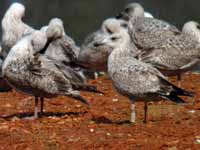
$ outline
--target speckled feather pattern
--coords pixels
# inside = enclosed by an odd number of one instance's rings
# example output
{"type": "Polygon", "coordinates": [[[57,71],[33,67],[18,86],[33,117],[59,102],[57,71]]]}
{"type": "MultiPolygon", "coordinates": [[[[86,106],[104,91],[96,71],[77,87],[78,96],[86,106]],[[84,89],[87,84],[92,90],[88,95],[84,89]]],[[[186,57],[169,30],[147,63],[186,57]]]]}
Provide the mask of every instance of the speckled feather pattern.
{"type": "Polygon", "coordinates": [[[131,52],[128,52],[125,56],[124,53],[125,49],[120,49],[122,50],[117,49],[119,50],[114,50],[109,57],[108,64],[108,71],[109,75],[113,82],[115,86],[122,94],[134,97],[147,97],[151,95],[152,93],[152,96],[157,92],[159,91],[161,86],[159,78],[161,78],[165,79],[165,77],[156,69],[149,65],[137,60],[129,55],[127,54],[131,52]]]}
{"type": "Polygon", "coordinates": [[[141,52],[139,58],[144,62],[149,63],[160,70],[167,75],[174,75],[185,72],[193,68],[197,65],[200,54],[200,48],[198,47],[199,43],[194,39],[184,33],[182,33],[175,27],[163,21],[157,19],[147,18],[137,18],[132,20],[130,24],[129,32],[131,36],[133,41],[137,47],[141,52]]]}
{"type": "Polygon", "coordinates": [[[77,60],[77,56],[79,52],[80,49],[70,37],[66,36],[53,40],[45,51],[45,55],[58,61],[63,62],[69,63],[69,62],[77,60]]]}
{"type": "Polygon", "coordinates": [[[76,89],[72,89],[73,85],[83,85],[83,82],[77,73],[73,71],[73,69],[69,67],[66,67],[57,61],[51,59],[44,55],[35,55],[36,52],[31,45],[29,37],[25,37],[14,46],[11,50],[3,64],[3,77],[10,83],[12,87],[18,90],[35,96],[42,97],[50,97],[60,95],[73,95],[73,92],[80,93],[76,89]]]}

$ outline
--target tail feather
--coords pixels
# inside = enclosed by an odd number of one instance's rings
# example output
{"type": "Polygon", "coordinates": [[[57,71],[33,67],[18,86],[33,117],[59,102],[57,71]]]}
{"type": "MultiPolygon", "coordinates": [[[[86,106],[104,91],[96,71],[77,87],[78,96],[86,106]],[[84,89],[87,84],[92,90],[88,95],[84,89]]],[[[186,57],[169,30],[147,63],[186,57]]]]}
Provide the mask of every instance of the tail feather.
{"type": "Polygon", "coordinates": [[[162,97],[166,99],[167,97],[167,99],[172,101],[176,103],[186,103],[186,102],[175,94],[171,94],[169,95],[162,95],[162,97]]]}
{"type": "Polygon", "coordinates": [[[174,89],[176,94],[183,96],[194,97],[194,92],[188,91],[185,90],[180,88],[173,85],[173,89],[174,89]]]}
{"type": "Polygon", "coordinates": [[[194,94],[196,93],[182,89],[174,85],[168,81],[163,79],[162,81],[166,83],[167,85],[172,87],[172,91],[169,92],[174,93],[173,96],[174,94],[182,96],[194,97],[194,94]]]}
{"type": "Polygon", "coordinates": [[[75,99],[76,100],[82,103],[88,105],[86,106],[90,106],[90,103],[80,95],[77,93],[73,93],[75,92],[69,93],[70,92],[66,93],[65,92],[65,96],[68,96],[75,99]]]}
{"type": "Polygon", "coordinates": [[[186,103],[183,99],[178,96],[183,96],[194,97],[194,93],[189,91],[187,91],[178,87],[174,85],[168,81],[162,78],[161,80],[162,82],[162,86],[160,92],[159,90],[159,95],[164,98],[172,101],[178,103],[186,103]]]}
{"type": "Polygon", "coordinates": [[[98,90],[96,86],[91,85],[79,84],[74,84],[73,87],[73,89],[85,91],[97,93],[101,94],[105,94],[104,93],[98,90]]]}
{"type": "Polygon", "coordinates": [[[79,95],[71,95],[71,97],[87,105],[88,106],[90,106],[90,103],[85,99],[81,96],[79,95]]]}

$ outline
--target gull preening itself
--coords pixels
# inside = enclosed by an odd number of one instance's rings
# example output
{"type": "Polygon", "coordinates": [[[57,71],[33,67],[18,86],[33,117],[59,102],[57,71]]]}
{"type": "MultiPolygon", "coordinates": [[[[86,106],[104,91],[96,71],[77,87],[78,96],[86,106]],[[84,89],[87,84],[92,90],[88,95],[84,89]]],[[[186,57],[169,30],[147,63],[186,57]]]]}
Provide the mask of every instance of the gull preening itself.
{"type": "Polygon", "coordinates": [[[25,14],[25,6],[20,3],[13,3],[8,9],[5,14],[2,20],[2,50],[1,54],[4,60],[5,58],[9,52],[9,51],[16,43],[19,40],[26,35],[31,33],[35,30],[33,28],[26,24],[22,21],[22,18],[25,14]]]}
{"type": "Polygon", "coordinates": [[[45,52],[44,54],[49,57],[58,61],[68,66],[72,66],[75,72],[79,73],[83,80],[84,81],[86,82],[88,78],[90,78],[94,77],[94,74],[93,73],[88,71],[78,64],[78,56],[80,51],[80,47],[76,45],[75,41],[65,33],[64,25],[62,20],[58,18],[55,18],[51,19],[48,26],[47,27],[43,27],[42,31],[46,33],[48,40],[48,41],[45,48],[44,47],[45,52]]]}
{"type": "Polygon", "coordinates": [[[76,61],[79,53],[80,49],[75,43],[73,39],[66,35],[66,34],[64,30],[64,26],[62,20],[58,18],[54,18],[52,19],[51,19],[47,28],[46,32],[49,43],[49,44],[45,50],[45,55],[58,61],[63,62],[68,64],[73,61],[76,61]]]}
{"type": "MultiPolygon", "coordinates": [[[[22,21],[22,17],[23,17],[25,13],[25,6],[19,3],[13,3],[8,9],[5,14],[3,18],[1,23],[2,27],[2,41],[1,46],[2,48],[0,53],[1,61],[3,62],[10,50],[17,42],[19,40],[24,36],[34,31],[35,30],[31,27],[27,25],[22,21]]],[[[6,83],[6,81],[0,77],[0,91],[8,91],[12,88],[6,83]]],[[[2,62],[1,65],[0,67],[2,67],[2,62]]]]}
{"type": "Polygon", "coordinates": [[[45,33],[39,31],[35,31],[34,33],[23,38],[11,49],[3,64],[2,71],[3,76],[8,82],[12,87],[19,91],[26,93],[30,95],[35,96],[35,110],[34,117],[37,118],[38,116],[38,97],[41,101],[41,114],[43,111],[43,104],[44,98],[51,98],[60,95],[68,96],[72,97],[76,100],[88,104],[88,102],[84,98],[80,96],[79,90],[84,90],[89,91],[98,92],[94,86],[84,84],[77,73],[73,71],[73,68],[65,66],[58,61],[51,59],[40,52],[42,51],[45,46],[47,42],[47,38],[45,33]]]}

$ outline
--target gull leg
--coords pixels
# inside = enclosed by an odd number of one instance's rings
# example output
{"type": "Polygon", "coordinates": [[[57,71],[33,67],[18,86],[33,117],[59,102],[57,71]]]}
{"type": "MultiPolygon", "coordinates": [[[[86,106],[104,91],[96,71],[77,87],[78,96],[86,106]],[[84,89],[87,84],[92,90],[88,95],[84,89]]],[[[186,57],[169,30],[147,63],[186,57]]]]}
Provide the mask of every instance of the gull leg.
{"type": "Polygon", "coordinates": [[[177,75],[178,87],[181,87],[181,74],[179,74],[177,75]]]}
{"type": "Polygon", "coordinates": [[[38,97],[35,97],[35,103],[34,114],[34,118],[38,118],[38,97]]]}
{"type": "Polygon", "coordinates": [[[43,115],[44,111],[43,112],[44,104],[44,98],[42,97],[40,97],[41,106],[40,109],[41,115],[43,115]]]}
{"type": "Polygon", "coordinates": [[[144,103],[144,123],[147,123],[148,113],[148,102],[146,100],[144,103]]]}
{"type": "Polygon", "coordinates": [[[131,116],[130,121],[131,123],[135,123],[136,121],[136,112],[135,103],[132,99],[131,102],[131,116]]]}
{"type": "Polygon", "coordinates": [[[94,72],[94,78],[97,79],[99,75],[98,76],[98,72],[94,72]]]}

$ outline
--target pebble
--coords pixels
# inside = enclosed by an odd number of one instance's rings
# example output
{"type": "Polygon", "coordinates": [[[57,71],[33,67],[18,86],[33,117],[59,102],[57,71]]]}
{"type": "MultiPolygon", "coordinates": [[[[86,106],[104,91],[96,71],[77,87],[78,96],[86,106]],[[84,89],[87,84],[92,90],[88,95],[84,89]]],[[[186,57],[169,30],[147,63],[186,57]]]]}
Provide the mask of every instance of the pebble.
{"type": "Polygon", "coordinates": [[[190,110],[189,113],[193,113],[192,114],[196,112],[195,110],[190,110]]]}
{"type": "Polygon", "coordinates": [[[90,132],[93,133],[94,131],[94,129],[90,129],[90,132]]]}
{"type": "Polygon", "coordinates": [[[10,108],[12,107],[12,105],[8,103],[7,104],[6,102],[5,107],[10,108]]]}
{"type": "Polygon", "coordinates": [[[14,122],[20,120],[19,118],[15,116],[16,117],[14,117],[10,120],[14,122]]]}
{"type": "Polygon", "coordinates": [[[195,143],[198,144],[200,144],[200,139],[196,139],[195,143]]]}
{"type": "Polygon", "coordinates": [[[108,136],[112,135],[108,132],[105,134],[108,136]]]}
{"type": "Polygon", "coordinates": [[[9,128],[8,125],[1,125],[0,128],[0,130],[8,129],[9,128]]]}
{"type": "Polygon", "coordinates": [[[119,99],[115,98],[111,100],[114,102],[118,102],[118,100],[119,99]]]}
{"type": "Polygon", "coordinates": [[[166,150],[177,150],[177,147],[173,146],[174,147],[170,147],[166,150]]]}

